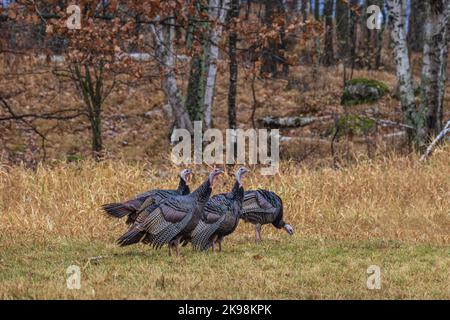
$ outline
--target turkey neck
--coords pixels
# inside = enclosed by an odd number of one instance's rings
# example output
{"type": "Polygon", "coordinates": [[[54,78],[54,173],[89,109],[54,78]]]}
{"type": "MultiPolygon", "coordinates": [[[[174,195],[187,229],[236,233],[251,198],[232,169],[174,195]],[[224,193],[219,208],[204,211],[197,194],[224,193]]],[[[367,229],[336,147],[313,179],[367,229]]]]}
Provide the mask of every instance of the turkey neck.
{"type": "Polygon", "coordinates": [[[202,207],[206,204],[209,199],[212,192],[211,184],[210,183],[209,178],[193,192],[190,195],[194,198],[198,205],[202,206],[202,207]]]}
{"type": "Polygon", "coordinates": [[[178,187],[177,192],[182,195],[186,195],[189,194],[190,191],[188,186],[186,182],[183,178],[180,177],[180,179],[178,187]]]}
{"type": "Polygon", "coordinates": [[[244,196],[244,191],[243,186],[242,188],[237,180],[236,181],[231,192],[230,193],[230,197],[234,200],[239,202],[242,203],[244,196]]]}
{"type": "Polygon", "coordinates": [[[275,219],[272,223],[276,228],[281,229],[286,225],[286,223],[283,219],[283,203],[281,198],[277,196],[276,195],[276,199],[280,202],[280,209],[275,219]]]}
{"type": "Polygon", "coordinates": [[[235,199],[239,196],[239,192],[242,187],[240,187],[240,185],[238,181],[236,179],[236,181],[230,193],[229,192],[229,197],[235,199]]]}
{"type": "Polygon", "coordinates": [[[194,207],[192,219],[188,224],[183,231],[184,235],[189,235],[193,231],[200,220],[203,214],[203,210],[206,204],[210,197],[212,190],[209,178],[192,193],[188,196],[192,197],[194,203],[194,207]]]}

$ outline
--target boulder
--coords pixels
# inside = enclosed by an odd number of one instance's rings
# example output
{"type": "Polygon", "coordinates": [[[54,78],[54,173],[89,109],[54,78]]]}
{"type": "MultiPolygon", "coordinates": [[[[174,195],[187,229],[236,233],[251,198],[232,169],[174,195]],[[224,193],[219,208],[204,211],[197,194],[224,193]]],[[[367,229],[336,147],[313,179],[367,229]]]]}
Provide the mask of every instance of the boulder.
{"type": "Polygon", "coordinates": [[[387,93],[389,92],[388,86],[382,82],[376,80],[361,78],[356,78],[358,79],[353,79],[347,82],[344,91],[341,101],[341,105],[349,106],[376,102],[387,93]]]}

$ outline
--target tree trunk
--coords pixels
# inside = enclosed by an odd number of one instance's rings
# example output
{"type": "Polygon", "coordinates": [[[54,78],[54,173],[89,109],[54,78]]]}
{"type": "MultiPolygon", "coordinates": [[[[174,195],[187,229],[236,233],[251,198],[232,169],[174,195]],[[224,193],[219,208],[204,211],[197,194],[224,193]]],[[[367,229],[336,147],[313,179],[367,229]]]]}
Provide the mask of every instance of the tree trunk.
{"type": "Polygon", "coordinates": [[[320,19],[320,2],[319,0],[315,0],[314,5],[314,16],[317,21],[321,20],[320,19]]]}
{"type": "Polygon", "coordinates": [[[175,119],[176,128],[188,130],[193,135],[193,126],[188,113],[184,106],[176,81],[176,76],[175,72],[171,69],[167,68],[164,74],[162,82],[162,86],[163,90],[166,94],[169,104],[172,109],[172,113],[175,119]]]}
{"type": "Polygon", "coordinates": [[[103,149],[102,137],[101,126],[101,117],[100,112],[96,112],[96,114],[90,120],[91,124],[92,144],[92,151],[94,155],[94,157],[98,159],[101,155],[101,153],[103,149]]]}
{"type": "MultiPolygon", "coordinates": [[[[193,22],[190,24],[187,42],[188,47],[192,46],[194,36],[198,38],[202,49],[200,53],[195,53],[191,60],[191,65],[187,91],[187,95],[185,103],[185,107],[189,114],[191,121],[203,121],[205,112],[204,108],[206,80],[207,74],[207,66],[209,42],[207,31],[209,26],[208,22],[201,22],[202,33],[196,27],[199,23],[193,22]]],[[[195,0],[195,12],[189,20],[201,20],[202,15],[207,13],[207,9],[204,0],[195,0]]]]}
{"type": "Polygon", "coordinates": [[[385,24],[385,20],[386,14],[384,10],[384,0],[377,0],[377,5],[381,8],[381,12],[383,19],[381,23],[381,28],[380,30],[376,30],[375,41],[375,68],[376,70],[380,69],[382,61],[381,60],[382,56],[383,38],[386,27],[385,24]]]}
{"type": "MultiPolygon", "coordinates": [[[[315,41],[315,60],[314,65],[312,70],[313,74],[313,79],[317,79],[316,78],[319,72],[320,62],[322,54],[321,51],[321,40],[320,36],[316,36],[315,41]]],[[[320,5],[319,0],[315,0],[314,5],[314,16],[315,20],[319,22],[320,20],[320,5]]]]}
{"type": "MultiPolygon", "coordinates": [[[[278,50],[277,39],[270,38],[272,39],[268,39],[268,45],[262,49],[262,53],[261,74],[270,74],[274,77],[277,76],[277,60],[278,50]]],[[[276,6],[279,0],[264,0],[265,7],[264,22],[267,27],[271,30],[274,17],[276,6]]]]}
{"type": "Polygon", "coordinates": [[[398,83],[399,93],[405,123],[415,128],[415,130],[409,130],[408,134],[411,142],[415,143],[416,147],[420,147],[423,143],[423,116],[417,112],[416,107],[408,50],[405,27],[406,17],[406,13],[404,9],[404,5],[402,0],[388,0],[387,2],[389,10],[389,17],[391,33],[391,39],[398,83]]]}
{"type": "Polygon", "coordinates": [[[185,107],[188,112],[191,121],[204,121],[204,112],[203,105],[205,89],[205,67],[206,53],[202,51],[202,53],[194,55],[191,59],[191,64],[188,84],[187,89],[187,94],[185,103],[185,107]]]}
{"type": "Polygon", "coordinates": [[[425,9],[426,11],[425,5],[426,1],[422,0],[410,0],[410,6],[409,25],[408,40],[409,46],[412,52],[422,52],[424,43],[424,22],[426,18],[425,9]]]}
{"type": "Polygon", "coordinates": [[[442,131],[443,119],[443,102],[445,90],[446,76],[446,71],[448,56],[447,31],[450,12],[450,0],[442,0],[440,1],[428,0],[424,2],[426,17],[424,28],[423,63],[422,71],[421,98],[420,110],[426,114],[427,137],[431,139],[442,131]]]}
{"type": "Polygon", "coordinates": [[[308,18],[308,15],[310,10],[309,5],[310,5],[309,0],[301,0],[301,7],[302,19],[304,23],[308,18]]]}
{"type": "Polygon", "coordinates": [[[204,103],[205,117],[205,124],[208,129],[213,127],[212,111],[217,71],[217,61],[219,54],[219,46],[218,46],[222,36],[223,25],[229,8],[230,0],[223,0],[222,5],[220,0],[210,0],[209,5],[209,16],[212,21],[216,21],[217,25],[211,28],[209,51],[207,65],[207,77],[206,82],[204,103]]]}
{"type": "Polygon", "coordinates": [[[325,21],[325,44],[323,61],[323,65],[328,66],[334,65],[335,61],[334,60],[333,35],[333,10],[334,0],[326,0],[325,5],[324,11],[325,21]]]}
{"type": "Polygon", "coordinates": [[[288,17],[289,15],[284,4],[282,0],[277,0],[277,14],[283,16],[284,18],[283,24],[280,28],[279,37],[280,35],[280,41],[277,47],[277,60],[282,66],[282,75],[286,78],[289,74],[289,66],[288,62],[286,58],[286,54],[288,49],[288,42],[291,43],[293,42],[289,40],[286,34],[285,27],[288,22],[288,17]]]}
{"type": "Polygon", "coordinates": [[[340,60],[344,60],[348,58],[349,50],[349,14],[348,5],[342,0],[336,0],[336,36],[338,44],[337,45],[337,56],[340,60]]]}
{"type": "Polygon", "coordinates": [[[79,65],[76,64],[69,67],[74,82],[83,100],[90,124],[91,130],[92,152],[95,159],[100,159],[103,148],[102,139],[101,121],[102,105],[104,97],[103,96],[103,67],[101,66],[92,73],[90,69],[96,68],[87,64],[79,65]]]}
{"type": "Polygon", "coordinates": [[[367,8],[372,4],[370,0],[363,0],[361,6],[360,32],[359,42],[360,60],[360,67],[366,68],[370,69],[370,62],[371,58],[370,56],[371,52],[369,52],[373,49],[370,44],[370,40],[372,36],[372,32],[367,26],[367,21],[369,17],[367,12],[367,8]]]}
{"type": "MultiPolygon", "coordinates": [[[[357,37],[357,33],[358,15],[353,11],[355,10],[350,10],[349,31],[349,39],[348,39],[350,50],[348,65],[351,67],[353,74],[353,70],[355,66],[356,58],[357,44],[356,46],[357,37]]],[[[357,8],[359,0],[351,0],[349,5],[353,8],[357,8]]]]}
{"type": "Polygon", "coordinates": [[[236,106],[237,84],[238,72],[237,51],[237,32],[236,28],[235,21],[239,16],[239,0],[231,0],[231,6],[229,14],[229,23],[230,29],[228,43],[228,52],[230,61],[229,66],[229,71],[230,77],[229,81],[228,104],[228,123],[230,129],[235,129],[237,121],[236,120],[236,106]]]}
{"type": "Polygon", "coordinates": [[[150,27],[155,43],[157,57],[161,61],[163,74],[162,81],[162,87],[165,93],[173,113],[176,127],[180,129],[186,129],[193,135],[193,125],[183,104],[179,90],[176,81],[175,66],[175,57],[174,38],[175,32],[173,24],[174,24],[173,18],[168,19],[169,26],[165,26],[167,32],[163,32],[164,26],[157,24],[151,24],[150,27]]]}

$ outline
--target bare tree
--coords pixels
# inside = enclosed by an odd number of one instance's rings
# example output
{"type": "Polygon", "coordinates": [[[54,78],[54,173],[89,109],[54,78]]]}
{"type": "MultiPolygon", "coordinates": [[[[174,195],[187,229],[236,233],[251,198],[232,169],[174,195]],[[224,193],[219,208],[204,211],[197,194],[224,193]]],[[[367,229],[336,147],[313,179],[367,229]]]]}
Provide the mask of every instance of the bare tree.
{"type": "Polygon", "coordinates": [[[415,128],[415,132],[409,131],[409,136],[411,141],[415,139],[416,144],[420,144],[423,118],[417,111],[416,106],[412,78],[411,69],[408,51],[406,28],[405,29],[406,19],[405,0],[387,0],[387,4],[389,9],[389,17],[391,32],[391,39],[398,83],[398,89],[405,123],[415,128]]]}
{"type": "Polygon", "coordinates": [[[208,8],[206,0],[194,0],[192,2],[193,10],[189,17],[189,24],[187,32],[186,43],[189,49],[193,50],[193,54],[190,63],[190,71],[187,90],[187,94],[185,103],[185,107],[189,114],[191,121],[204,121],[205,112],[204,108],[205,92],[207,72],[207,65],[209,41],[210,24],[207,18],[209,9],[208,8]]]}
{"type": "Polygon", "coordinates": [[[349,49],[349,13],[348,6],[344,0],[336,0],[336,29],[337,49],[337,53],[338,58],[343,60],[348,57],[349,49]]]}
{"type": "Polygon", "coordinates": [[[422,52],[423,48],[424,40],[424,31],[423,24],[426,18],[426,9],[424,5],[427,2],[423,0],[410,0],[409,30],[408,33],[408,42],[411,52],[422,52]]]}
{"type": "Polygon", "coordinates": [[[381,67],[382,63],[382,56],[383,42],[383,38],[386,28],[386,15],[384,7],[384,0],[377,0],[376,3],[381,9],[382,19],[380,28],[382,29],[376,30],[375,41],[375,46],[374,44],[375,50],[375,69],[379,69],[381,67]]]}
{"type": "Polygon", "coordinates": [[[238,72],[237,49],[237,39],[236,20],[239,15],[239,0],[231,0],[231,7],[229,12],[228,23],[230,28],[228,42],[228,52],[230,61],[229,66],[230,79],[229,81],[228,104],[228,124],[230,129],[236,129],[236,104],[237,84],[238,72]]]}
{"type": "Polygon", "coordinates": [[[105,83],[104,65],[103,64],[91,66],[87,64],[76,64],[76,63],[69,66],[68,70],[68,75],[73,81],[84,103],[84,107],[90,123],[92,144],[92,151],[95,157],[99,158],[103,149],[103,144],[101,122],[102,118],[103,104],[105,100],[113,89],[115,84],[114,80],[108,87],[105,83]]]}
{"type": "Polygon", "coordinates": [[[323,63],[325,66],[329,66],[334,65],[335,61],[334,55],[333,40],[333,12],[334,0],[326,0],[324,9],[325,23],[325,46],[324,50],[323,63]]]}
{"type": "Polygon", "coordinates": [[[359,7],[358,6],[359,1],[357,0],[350,0],[350,4],[349,35],[349,43],[350,47],[349,52],[350,50],[348,64],[350,65],[352,70],[352,74],[353,74],[353,70],[355,66],[357,50],[357,38],[358,27],[357,29],[358,21],[358,16],[357,12],[359,7]]]}
{"type": "Polygon", "coordinates": [[[420,107],[417,108],[414,95],[405,24],[406,20],[406,1],[394,0],[388,0],[389,12],[391,27],[391,37],[397,73],[399,94],[406,124],[410,125],[416,129],[408,132],[418,150],[424,149],[427,138],[438,134],[442,131],[443,113],[443,101],[445,86],[445,76],[448,54],[447,30],[450,13],[450,0],[425,0],[425,21],[422,75],[420,107]]]}
{"type": "Polygon", "coordinates": [[[230,0],[210,0],[209,7],[209,14],[210,20],[215,22],[214,26],[210,28],[210,37],[209,52],[207,62],[207,77],[206,81],[204,105],[205,115],[205,123],[207,128],[211,128],[213,125],[212,113],[213,107],[213,101],[216,81],[217,69],[217,61],[219,54],[219,43],[222,37],[223,26],[229,8],[230,0]]]}
{"type": "MultiPolygon", "coordinates": [[[[175,35],[174,18],[169,18],[166,24],[157,23],[149,25],[154,38],[156,54],[161,65],[163,75],[162,80],[162,86],[172,110],[177,128],[188,130],[193,135],[193,125],[183,104],[180,92],[177,86],[175,68],[176,56],[174,42],[175,35]]],[[[156,19],[158,22],[159,18],[156,19]]]]}
{"type": "Polygon", "coordinates": [[[420,110],[426,111],[426,119],[427,135],[429,138],[439,134],[442,130],[443,120],[443,107],[446,79],[446,71],[448,56],[448,44],[447,40],[448,24],[450,13],[450,0],[444,0],[434,1],[428,0],[423,3],[425,9],[426,19],[424,27],[423,64],[422,70],[421,99],[420,110]]]}

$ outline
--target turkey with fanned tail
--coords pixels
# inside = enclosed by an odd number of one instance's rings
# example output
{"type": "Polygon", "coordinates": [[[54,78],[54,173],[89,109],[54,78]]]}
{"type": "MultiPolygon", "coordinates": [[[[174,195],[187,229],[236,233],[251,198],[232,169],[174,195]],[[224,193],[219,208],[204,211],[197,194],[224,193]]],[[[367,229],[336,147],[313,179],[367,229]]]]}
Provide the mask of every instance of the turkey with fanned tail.
{"type": "Polygon", "coordinates": [[[289,235],[293,235],[294,229],[283,220],[283,204],[281,198],[275,193],[271,191],[260,189],[245,192],[244,197],[242,213],[242,219],[247,222],[254,224],[256,229],[256,241],[261,242],[261,229],[262,225],[271,223],[273,225],[278,229],[284,229],[289,235]]]}
{"type": "Polygon", "coordinates": [[[192,173],[192,169],[185,169],[180,172],[180,179],[178,187],[176,190],[164,190],[156,189],[148,191],[138,195],[132,199],[122,203],[112,203],[103,205],[102,207],[107,214],[116,218],[120,218],[127,216],[126,224],[133,224],[140,212],[147,207],[153,204],[157,204],[169,197],[181,195],[186,195],[191,192],[187,183],[192,173]]]}
{"type": "Polygon", "coordinates": [[[224,237],[234,232],[239,222],[242,211],[242,204],[244,196],[244,191],[242,181],[243,175],[249,171],[246,168],[242,167],[235,173],[236,181],[231,192],[214,196],[209,200],[204,209],[204,218],[197,226],[192,233],[192,243],[194,248],[198,250],[206,250],[211,247],[214,252],[215,250],[215,245],[218,244],[219,253],[222,249],[222,242],[224,237]]]}
{"type": "Polygon", "coordinates": [[[124,246],[142,242],[151,245],[155,248],[160,248],[166,244],[169,244],[169,253],[171,253],[171,248],[175,246],[177,257],[179,254],[179,243],[182,238],[190,235],[197,225],[202,217],[204,208],[210,197],[213,185],[217,176],[224,172],[220,169],[214,169],[209,175],[207,180],[193,192],[188,195],[170,197],[157,204],[151,205],[145,208],[138,216],[127,232],[118,239],[117,241],[120,246],[124,246]]]}

